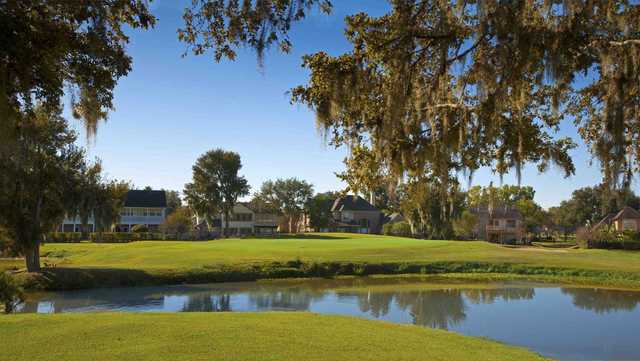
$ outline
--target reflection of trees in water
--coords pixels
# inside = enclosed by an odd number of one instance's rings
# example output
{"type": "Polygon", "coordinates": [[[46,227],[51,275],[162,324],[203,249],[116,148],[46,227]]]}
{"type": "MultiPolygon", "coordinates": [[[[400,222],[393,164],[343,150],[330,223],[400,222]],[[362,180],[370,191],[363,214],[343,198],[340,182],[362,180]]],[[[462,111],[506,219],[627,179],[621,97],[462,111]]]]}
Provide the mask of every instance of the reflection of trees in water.
{"type": "Polygon", "coordinates": [[[291,289],[291,290],[271,292],[249,292],[249,302],[258,310],[280,309],[305,311],[309,309],[314,297],[312,294],[304,290],[298,289],[291,289]]]}
{"type": "Polygon", "coordinates": [[[186,302],[183,307],[182,311],[187,312],[227,312],[232,310],[230,302],[231,298],[231,294],[217,294],[213,295],[205,293],[199,293],[197,294],[189,295],[186,302]]]}
{"type": "Polygon", "coordinates": [[[467,289],[463,291],[464,296],[472,302],[476,304],[492,304],[499,298],[506,301],[517,300],[529,300],[534,298],[535,294],[535,288],[530,288],[519,287],[515,288],[484,289],[467,289]]]}
{"type": "Polygon", "coordinates": [[[435,328],[439,328],[446,329],[463,321],[466,317],[465,311],[466,307],[460,290],[450,290],[421,291],[417,292],[401,292],[396,297],[396,303],[402,309],[409,311],[413,319],[414,324],[435,328]]]}
{"type": "Polygon", "coordinates": [[[395,294],[387,292],[382,293],[372,292],[365,293],[361,293],[357,294],[358,304],[360,311],[368,313],[377,318],[379,318],[388,314],[389,310],[395,294]]]}
{"type": "Polygon", "coordinates": [[[578,288],[561,288],[563,294],[572,296],[574,305],[583,309],[593,311],[599,314],[607,313],[620,310],[633,311],[640,302],[640,292],[600,289],[578,288]]]}
{"type": "Polygon", "coordinates": [[[500,298],[506,300],[532,299],[535,295],[535,290],[531,288],[511,288],[507,289],[469,289],[461,290],[455,289],[394,292],[380,292],[354,293],[349,295],[358,297],[359,311],[368,313],[374,317],[379,318],[388,314],[394,301],[397,306],[411,315],[415,324],[436,328],[447,329],[465,320],[467,307],[465,303],[465,297],[475,304],[482,303],[489,304],[500,298]]]}

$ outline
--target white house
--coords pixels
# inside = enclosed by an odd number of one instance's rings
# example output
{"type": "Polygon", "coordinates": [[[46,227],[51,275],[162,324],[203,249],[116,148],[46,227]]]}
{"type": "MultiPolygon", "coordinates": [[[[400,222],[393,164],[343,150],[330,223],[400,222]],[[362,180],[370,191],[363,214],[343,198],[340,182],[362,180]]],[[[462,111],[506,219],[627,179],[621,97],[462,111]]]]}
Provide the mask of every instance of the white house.
{"type": "MultiPolygon", "coordinates": [[[[134,225],[144,225],[153,231],[157,230],[166,217],[166,195],[164,191],[160,190],[131,190],[127,193],[124,205],[120,213],[120,219],[113,229],[118,232],[129,232],[134,225]]],[[[81,232],[81,223],[78,217],[65,219],[59,229],[64,232],[81,232]]],[[[89,231],[95,231],[95,222],[93,217],[90,217],[88,223],[89,231]]]]}

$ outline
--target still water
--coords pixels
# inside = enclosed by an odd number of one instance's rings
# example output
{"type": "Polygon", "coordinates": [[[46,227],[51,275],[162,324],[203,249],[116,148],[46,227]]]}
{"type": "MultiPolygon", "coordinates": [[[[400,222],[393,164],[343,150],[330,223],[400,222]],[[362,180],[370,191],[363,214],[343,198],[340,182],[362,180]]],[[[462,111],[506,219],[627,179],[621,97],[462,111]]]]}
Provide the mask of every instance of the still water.
{"type": "Polygon", "coordinates": [[[38,312],[42,313],[116,311],[137,312],[225,312],[248,311],[308,311],[326,314],[340,314],[444,329],[468,335],[486,337],[510,344],[523,346],[549,357],[568,360],[640,360],[640,292],[572,287],[516,282],[464,284],[449,280],[415,277],[385,278],[357,278],[333,280],[304,280],[245,283],[105,289],[40,294],[21,306],[19,312],[38,312]]]}

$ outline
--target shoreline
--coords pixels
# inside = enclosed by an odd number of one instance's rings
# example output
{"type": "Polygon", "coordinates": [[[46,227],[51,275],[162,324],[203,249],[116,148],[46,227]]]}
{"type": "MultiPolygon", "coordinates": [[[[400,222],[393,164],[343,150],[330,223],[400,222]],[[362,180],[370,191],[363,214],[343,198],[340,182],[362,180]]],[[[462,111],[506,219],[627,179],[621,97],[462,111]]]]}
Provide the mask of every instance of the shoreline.
{"type": "Polygon", "coordinates": [[[523,265],[506,263],[466,262],[395,263],[307,262],[297,260],[286,262],[275,262],[247,265],[219,265],[190,269],[119,269],[115,268],[63,267],[45,269],[40,273],[13,272],[13,276],[27,292],[50,291],[64,291],[85,289],[148,286],[237,282],[248,282],[273,279],[280,280],[369,276],[367,277],[411,276],[440,277],[480,282],[517,280],[559,284],[572,286],[639,291],[640,287],[640,274],[620,271],[606,271],[583,269],[523,265]]]}

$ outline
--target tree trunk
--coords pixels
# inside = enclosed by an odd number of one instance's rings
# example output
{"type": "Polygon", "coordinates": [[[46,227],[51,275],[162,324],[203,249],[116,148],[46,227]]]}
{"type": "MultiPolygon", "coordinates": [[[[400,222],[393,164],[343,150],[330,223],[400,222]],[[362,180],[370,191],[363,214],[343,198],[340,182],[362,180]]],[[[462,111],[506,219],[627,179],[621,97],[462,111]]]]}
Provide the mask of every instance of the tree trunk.
{"type": "Polygon", "coordinates": [[[229,212],[225,212],[225,218],[223,234],[224,237],[228,237],[229,219],[229,212]]]}
{"type": "Polygon", "coordinates": [[[38,272],[41,270],[40,265],[40,247],[39,242],[31,248],[25,251],[25,256],[27,271],[30,272],[38,272]]]}
{"type": "Polygon", "coordinates": [[[294,233],[293,230],[293,217],[291,214],[289,217],[289,233],[294,233]]]}

